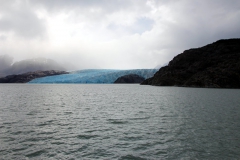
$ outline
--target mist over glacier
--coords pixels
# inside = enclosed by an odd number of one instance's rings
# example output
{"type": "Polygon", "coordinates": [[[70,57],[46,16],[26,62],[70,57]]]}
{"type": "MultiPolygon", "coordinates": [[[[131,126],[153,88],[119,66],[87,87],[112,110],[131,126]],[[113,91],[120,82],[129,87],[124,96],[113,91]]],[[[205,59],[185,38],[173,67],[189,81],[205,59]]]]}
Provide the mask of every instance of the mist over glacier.
{"type": "Polygon", "coordinates": [[[59,75],[55,76],[51,76],[40,78],[35,79],[29,82],[30,83],[84,83],[82,84],[91,83],[108,83],[108,84],[112,83],[118,78],[125,75],[132,74],[136,74],[145,78],[149,78],[153,76],[156,73],[157,69],[141,69],[125,70],[105,69],[88,69],[86,70],[81,70],[72,72],[69,74],[59,75]]]}

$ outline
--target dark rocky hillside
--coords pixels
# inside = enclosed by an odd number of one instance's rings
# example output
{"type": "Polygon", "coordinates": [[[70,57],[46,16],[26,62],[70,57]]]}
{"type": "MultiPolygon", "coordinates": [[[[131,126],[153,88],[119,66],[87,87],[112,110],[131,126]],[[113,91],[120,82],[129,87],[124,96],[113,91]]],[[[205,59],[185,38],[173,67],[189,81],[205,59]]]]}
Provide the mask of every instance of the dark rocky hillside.
{"type": "Polygon", "coordinates": [[[50,71],[40,71],[30,72],[22,74],[16,75],[10,75],[3,78],[0,78],[0,83],[26,83],[36,78],[40,78],[41,77],[57,75],[64,74],[68,74],[68,72],[62,71],[56,71],[52,70],[50,71]]]}
{"type": "Polygon", "coordinates": [[[170,86],[202,87],[217,88],[240,88],[240,39],[228,39],[226,40],[220,40],[214,43],[205,46],[200,48],[192,49],[187,50],[173,58],[167,66],[163,67],[151,78],[145,80],[140,84],[147,85],[170,86]]]}
{"type": "Polygon", "coordinates": [[[144,81],[145,79],[145,78],[135,74],[130,74],[128,75],[122,76],[117,79],[114,83],[140,83],[144,81]]]}

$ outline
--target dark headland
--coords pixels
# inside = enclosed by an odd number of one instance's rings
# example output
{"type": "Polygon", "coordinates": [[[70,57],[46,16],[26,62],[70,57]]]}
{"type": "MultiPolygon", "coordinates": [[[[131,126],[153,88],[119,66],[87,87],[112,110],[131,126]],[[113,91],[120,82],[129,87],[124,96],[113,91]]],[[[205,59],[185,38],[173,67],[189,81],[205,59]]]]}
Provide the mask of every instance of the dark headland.
{"type": "Polygon", "coordinates": [[[128,74],[130,75],[125,75],[118,78],[114,83],[140,83],[144,81],[145,79],[145,78],[140,76],[136,74],[128,74]]]}
{"type": "Polygon", "coordinates": [[[152,78],[147,79],[140,84],[144,85],[167,86],[197,87],[214,88],[240,88],[240,39],[228,39],[224,40],[220,40],[218,41],[200,48],[192,49],[187,50],[173,58],[168,65],[159,69],[152,78]]]}
{"type": "Polygon", "coordinates": [[[49,76],[65,74],[68,74],[68,72],[62,71],[51,70],[49,71],[41,71],[29,72],[22,74],[14,75],[10,75],[3,78],[0,78],[0,83],[26,83],[36,78],[44,77],[49,76]]]}

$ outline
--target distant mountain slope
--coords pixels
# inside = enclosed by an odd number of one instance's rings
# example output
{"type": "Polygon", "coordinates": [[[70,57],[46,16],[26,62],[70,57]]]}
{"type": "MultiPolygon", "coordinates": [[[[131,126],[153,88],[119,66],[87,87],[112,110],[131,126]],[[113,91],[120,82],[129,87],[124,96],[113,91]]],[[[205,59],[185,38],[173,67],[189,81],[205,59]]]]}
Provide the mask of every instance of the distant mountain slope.
{"type": "Polygon", "coordinates": [[[69,73],[71,74],[64,75],[52,76],[50,77],[38,78],[31,81],[28,83],[115,83],[113,82],[119,78],[119,77],[130,74],[136,74],[145,78],[147,78],[152,77],[157,70],[155,69],[144,69],[124,70],[120,70],[102,69],[90,69],[86,70],[82,70],[74,72],[69,73]]]}
{"type": "MultiPolygon", "coordinates": [[[[53,60],[44,58],[36,58],[32,59],[29,59],[20,61],[15,63],[11,65],[3,65],[6,67],[2,69],[0,73],[1,73],[2,76],[10,75],[15,74],[20,74],[28,72],[40,71],[53,70],[65,70],[64,67],[60,66],[58,63],[53,60]]],[[[6,59],[5,57],[4,61],[6,59]]]]}
{"type": "Polygon", "coordinates": [[[193,49],[187,50],[173,58],[174,59],[169,62],[168,66],[163,67],[151,78],[145,80],[142,84],[150,85],[169,86],[176,86],[199,87],[227,88],[240,88],[240,39],[229,39],[227,40],[220,40],[214,43],[205,46],[200,48],[193,49]]]}

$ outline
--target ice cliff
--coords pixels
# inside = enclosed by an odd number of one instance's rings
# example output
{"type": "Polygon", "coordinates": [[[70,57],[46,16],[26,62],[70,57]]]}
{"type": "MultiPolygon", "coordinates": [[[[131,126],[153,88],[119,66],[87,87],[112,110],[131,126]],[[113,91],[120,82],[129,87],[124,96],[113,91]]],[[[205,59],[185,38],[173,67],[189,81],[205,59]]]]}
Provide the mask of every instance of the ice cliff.
{"type": "Polygon", "coordinates": [[[68,74],[62,75],[52,76],[34,79],[28,83],[112,83],[120,77],[125,75],[132,74],[136,74],[145,78],[149,78],[153,76],[157,70],[158,69],[144,69],[124,70],[120,70],[102,69],[90,69],[86,70],[81,70],[72,72],[68,74]]]}

